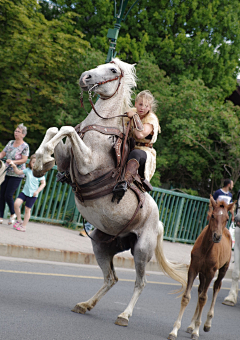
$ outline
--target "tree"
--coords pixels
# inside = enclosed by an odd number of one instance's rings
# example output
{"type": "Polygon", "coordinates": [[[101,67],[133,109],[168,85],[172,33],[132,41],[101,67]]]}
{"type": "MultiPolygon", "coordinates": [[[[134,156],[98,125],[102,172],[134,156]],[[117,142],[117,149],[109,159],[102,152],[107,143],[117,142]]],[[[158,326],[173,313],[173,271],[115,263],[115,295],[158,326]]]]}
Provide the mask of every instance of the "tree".
{"type": "MultiPolygon", "coordinates": [[[[42,14],[38,12],[39,6],[36,0],[15,1],[2,0],[0,4],[0,23],[1,27],[0,46],[0,108],[1,112],[0,121],[0,131],[2,144],[6,143],[12,135],[16,125],[23,122],[30,128],[26,139],[30,144],[32,150],[35,150],[48,126],[58,126],[65,120],[61,119],[61,115],[70,115],[70,105],[73,83],[78,90],[77,80],[81,74],[80,65],[81,57],[90,45],[82,39],[82,33],[74,28],[74,24],[70,13],[61,16],[60,20],[47,21],[42,14]]],[[[80,111],[76,114],[80,115],[80,111]]]]}
{"type": "MultiPolygon", "coordinates": [[[[186,0],[182,1],[178,0],[167,1],[163,0],[142,0],[134,6],[126,20],[122,25],[117,44],[118,56],[125,61],[132,63],[140,60],[146,52],[154,55],[158,66],[171,78],[172,82],[177,83],[182,75],[191,80],[200,79],[210,88],[218,86],[223,89],[222,96],[226,97],[232,93],[236,86],[236,75],[239,71],[240,35],[238,19],[240,15],[240,2],[236,0],[186,0]]],[[[97,50],[107,53],[108,48],[107,33],[108,29],[114,26],[115,20],[113,16],[113,0],[81,0],[77,1],[67,0],[54,0],[50,6],[48,1],[43,0],[41,3],[43,12],[49,17],[54,16],[58,13],[74,11],[81,16],[76,18],[76,27],[85,34],[85,39],[97,50]]],[[[129,0],[128,8],[134,2],[129,0]]]]}
{"type": "Polygon", "coordinates": [[[190,80],[183,77],[179,80],[179,84],[173,84],[163,71],[155,64],[153,58],[146,55],[146,59],[140,60],[137,66],[138,84],[138,92],[146,88],[150,90],[158,101],[158,108],[156,113],[159,119],[162,131],[155,145],[157,152],[157,170],[154,184],[160,178],[161,184],[168,184],[168,188],[173,187],[198,190],[199,194],[206,197],[223,184],[221,179],[231,176],[235,184],[239,178],[240,170],[240,147],[239,143],[240,123],[240,107],[234,107],[231,102],[224,103],[222,99],[222,89],[216,88],[210,89],[200,80],[190,80]]]}

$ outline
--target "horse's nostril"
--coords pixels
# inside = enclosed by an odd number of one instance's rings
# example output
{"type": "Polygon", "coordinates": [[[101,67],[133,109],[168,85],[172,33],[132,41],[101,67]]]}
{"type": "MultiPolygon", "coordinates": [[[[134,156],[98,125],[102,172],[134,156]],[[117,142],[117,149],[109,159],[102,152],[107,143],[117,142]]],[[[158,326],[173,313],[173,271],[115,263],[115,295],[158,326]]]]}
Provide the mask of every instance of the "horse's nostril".
{"type": "Polygon", "coordinates": [[[91,75],[87,75],[86,79],[91,79],[93,77],[91,75]]]}

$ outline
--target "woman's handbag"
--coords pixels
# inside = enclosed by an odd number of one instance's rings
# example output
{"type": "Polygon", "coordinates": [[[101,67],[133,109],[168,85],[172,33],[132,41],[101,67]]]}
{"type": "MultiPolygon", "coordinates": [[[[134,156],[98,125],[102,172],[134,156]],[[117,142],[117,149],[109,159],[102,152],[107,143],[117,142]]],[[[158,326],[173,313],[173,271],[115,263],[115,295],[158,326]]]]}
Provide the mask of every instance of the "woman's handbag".
{"type": "Polygon", "coordinates": [[[0,162],[0,186],[5,179],[6,172],[7,168],[6,169],[5,164],[1,159],[0,162]]]}

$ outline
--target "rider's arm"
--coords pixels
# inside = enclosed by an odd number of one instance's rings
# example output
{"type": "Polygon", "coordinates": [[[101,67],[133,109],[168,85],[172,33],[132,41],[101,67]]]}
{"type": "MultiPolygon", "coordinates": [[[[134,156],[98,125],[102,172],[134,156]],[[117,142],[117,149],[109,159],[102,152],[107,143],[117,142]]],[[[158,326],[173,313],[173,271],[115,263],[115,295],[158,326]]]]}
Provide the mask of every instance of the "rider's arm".
{"type": "Polygon", "coordinates": [[[153,129],[153,125],[148,123],[144,124],[143,125],[144,128],[143,131],[139,131],[136,129],[133,130],[134,134],[135,135],[137,139],[143,139],[147,136],[152,133],[153,129]]]}

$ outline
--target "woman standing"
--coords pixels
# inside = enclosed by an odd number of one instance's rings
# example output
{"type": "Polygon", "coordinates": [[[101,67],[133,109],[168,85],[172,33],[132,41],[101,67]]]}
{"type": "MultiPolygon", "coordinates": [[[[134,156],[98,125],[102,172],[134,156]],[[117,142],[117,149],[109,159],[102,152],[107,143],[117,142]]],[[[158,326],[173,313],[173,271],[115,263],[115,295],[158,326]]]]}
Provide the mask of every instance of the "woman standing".
{"type": "Polygon", "coordinates": [[[14,224],[16,217],[14,210],[14,203],[13,196],[21,181],[24,175],[17,175],[9,165],[12,161],[16,165],[19,170],[23,170],[26,168],[25,165],[29,155],[29,147],[27,143],[23,140],[27,133],[27,128],[21,123],[14,132],[14,136],[15,140],[8,141],[8,143],[0,154],[0,159],[6,156],[6,166],[8,166],[4,182],[1,184],[0,199],[0,225],[3,221],[3,218],[5,206],[5,203],[7,203],[11,214],[8,224],[14,224]]]}

